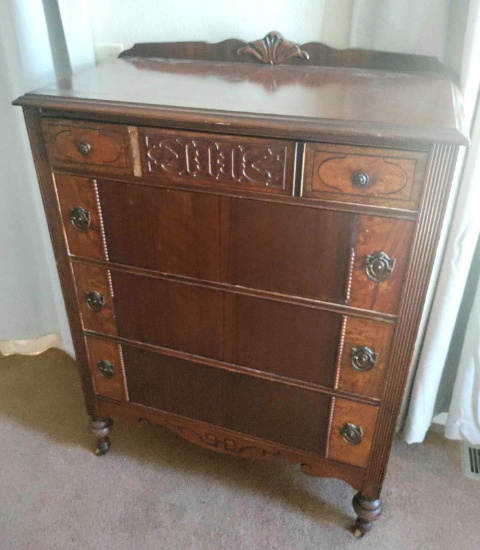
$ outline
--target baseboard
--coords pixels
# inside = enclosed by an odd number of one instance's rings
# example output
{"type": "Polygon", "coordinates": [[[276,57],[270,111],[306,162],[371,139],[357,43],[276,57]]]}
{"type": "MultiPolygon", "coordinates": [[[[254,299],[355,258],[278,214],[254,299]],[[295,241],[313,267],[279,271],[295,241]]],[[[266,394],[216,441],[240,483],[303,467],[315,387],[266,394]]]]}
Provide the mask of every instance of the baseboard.
{"type": "Polygon", "coordinates": [[[60,334],[56,333],[52,333],[35,339],[19,340],[12,340],[0,341],[0,354],[5,355],[19,354],[30,355],[34,355],[42,353],[50,348],[57,348],[64,349],[63,343],[60,334]]]}

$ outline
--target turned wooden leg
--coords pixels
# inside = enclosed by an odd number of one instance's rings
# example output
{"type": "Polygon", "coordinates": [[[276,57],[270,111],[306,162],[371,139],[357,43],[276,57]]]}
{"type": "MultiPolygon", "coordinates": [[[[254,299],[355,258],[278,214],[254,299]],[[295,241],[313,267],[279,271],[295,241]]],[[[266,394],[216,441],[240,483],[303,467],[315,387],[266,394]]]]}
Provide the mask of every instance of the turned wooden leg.
{"type": "Polygon", "coordinates": [[[113,423],[112,419],[108,418],[103,419],[101,418],[93,418],[93,416],[90,420],[90,431],[97,439],[97,444],[95,452],[96,455],[99,456],[105,455],[108,451],[110,447],[110,442],[109,435],[113,427],[113,423]]]}
{"type": "Polygon", "coordinates": [[[373,522],[379,518],[382,512],[382,506],[381,499],[370,500],[366,499],[362,493],[358,491],[353,499],[353,507],[358,516],[352,530],[355,537],[360,538],[372,529],[373,522]]]}

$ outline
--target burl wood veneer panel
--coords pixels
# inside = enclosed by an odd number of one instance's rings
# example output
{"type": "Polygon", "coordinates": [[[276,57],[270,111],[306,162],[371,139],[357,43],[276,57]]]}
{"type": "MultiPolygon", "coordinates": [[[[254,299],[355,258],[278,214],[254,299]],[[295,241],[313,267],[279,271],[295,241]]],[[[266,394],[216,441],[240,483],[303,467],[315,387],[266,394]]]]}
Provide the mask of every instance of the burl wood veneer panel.
{"type": "Polygon", "coordinates": [[[130,139],[127,126],[112,124],[94,123],[83,121],[48,119],[43,120],[42,126],[47,150],[50,162],[53,167],[96,174],[108,173],[129,175],[133,174],[130,139]]]}
{"type": "Polygon", "coordinates": [[[302,195],[311,198],[375,205],[416,210],[421,192],[427,161],[427,154],[418,152],[344,146],[316,143],[308,143],[305,149],[302,195]]]}
{"type": "Polygon", "coordinates": [[[396,314],[398,306],[407,266],[414,226],[414,222],[373,216],[359,216],[359,224],[358,237],[355,246],[355,257],[353,265],[349,305],[356,307],[392,314],[396,314]],[[373,270],[380,274],[383,270],[384,276],[379,281],[373,280],[368,274],[368,268],[369,262],[376,262],[377,268],[384,268],[389,260],[391,263],[391,271],[383,269],[373,270]],[[385,254],[389,259],[374,260],[380,254],[385,254]]]}
{"type": "Polygon", "coordinates": [[[85,342],[89,358],[89,364],[95,390],[97,394],[120,401],[127,401],[127,393],[121,348],[119,344],[113,341],[91,336],[85,336],[85,342]],[[111,371],[102,371],[101,362],[106,362],[111,371]]]}
{"type": "Polygon", "coordinates": [[[370,453],[372,445],[378,411],[378,407],[371,405],[351,401],[341,398],[334,398],[334,409],[330,434],[329,443],[328,458],[356,466],[366,468],[368,465],[370,453]],[[342,435],[342,430],[347,424],[351,424],[356,428],[361,430],[361,437],[357,440],[353,439],[349,441],[342,435]]]}
{"type": "Polygon", "coordinates": [[[78,304],[82,320],[83,329],[113,335],[117,334],[115,319],[115,315],[112,290],[109,271],[102,267],[85,263],[76,262],[72,262],[71,265],[73,271],[78,304]]]}
{"type": "Polygon", "coordinates": [[[90,178],[56,173],[54,177],[56,192],[69,254],[76,256],[106,261],[107,257],[102,235],[101,220],[101,215],[98,204],[96,192],[96,182],[90,178]]]}
{"type": "Polygon", "coordinates": [[[389,357],[390,346],[394,328],[393,324],[348,316],[344,321],[344,334],[337,386],[341,390],[361,395],[380,398],[389,357]]]}

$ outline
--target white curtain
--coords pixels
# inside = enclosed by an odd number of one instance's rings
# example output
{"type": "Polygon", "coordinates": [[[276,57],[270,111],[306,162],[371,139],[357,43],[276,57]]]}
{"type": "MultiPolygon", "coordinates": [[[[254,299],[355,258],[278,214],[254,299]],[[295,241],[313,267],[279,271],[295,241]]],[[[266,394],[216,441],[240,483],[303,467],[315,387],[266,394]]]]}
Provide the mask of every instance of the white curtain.
{"type": "Polygon", "coordinates": [[[26,352],[37,353],[51,346],[61,347],[72,353],[72,345],[53,255],[21,110],[11,106],[11,101],[23,93],[60,77],[69,75],[72,68],[93,65],[94,58],[85,2],[74,0],[58,1],[48,0],[1,0],[0,5],[0,118],[2,125],[0,136],[0,182],[2,193],[0,205],[0,353],[26,352]],[[62,18],[76,29],[65,34],[62,18]]]}
{"type": "Polygon", "coordinates": [[[480,226],[480,115],[475,115],[478,98],[480,78],[480,0],[473,0],[469,3],[464,0],[355,0],[352,13],[351,46],[434,56],[455,65],[460,72],[466,119],[472,130],[472,145],[468,151],[462,150],[454,179],[452,196],[448,207],[432,284],[429,291],[420,334],[411,379],[411,392],[404,425],[404,437],[409,443],[422,442],[436,414],[446,417],[445,435],[450,438],[467,440],[473,443],[480,443],[480,291],[478,283],[480,272],[480,262],[471,264],[478,241],[480,226]]]}
{"type": "Polygon", "coordinates": [[[477,268],[472,262],[480,231],[480,218],[478,208],[480,204],[480,117],[477,110],[480,76],[480,0],[471,0],[469,8],[464,46],[461,80],[467,120],[471,122],[472,132],[472,144],[466,155],[460,177],[460,186],[434,299],[417,368],[404,430],[406,440],[411,443],[422,442],[434,416],[440,413],[448,412],[445,435],[450,438],[467,440],[474,444],[480,444],[480,294],[477,268]],[[455,327],[463,324],[458,320],[458,314],[467,316],[464,341],[455,334],[455,327]],[[460,338],[461,353],[452,353],[452,346],[457,345],[460,338]],[[474,284],[465,287],[469,273],[474,284]]]}
{"type": "Polygon", "coordinates": [[[352,22],[350,42],[351,47],[435,56],[442,60],[444,59],[447,29],[450,10],[450,0],[354,0],[352,10],[352,22]]]}

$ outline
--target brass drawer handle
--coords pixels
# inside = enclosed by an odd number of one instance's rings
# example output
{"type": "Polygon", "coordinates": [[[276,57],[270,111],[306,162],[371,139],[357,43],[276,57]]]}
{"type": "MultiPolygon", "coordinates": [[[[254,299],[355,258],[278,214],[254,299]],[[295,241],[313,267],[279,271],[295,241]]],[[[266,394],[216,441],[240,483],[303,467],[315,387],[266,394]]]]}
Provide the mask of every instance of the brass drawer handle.
{"type": "Polygon", "coordinates": [[[375,352],[366,346],[359,347],[351,347],[351,357],[352,365],[355,369],[363,372],[372,369],[378,357],[378,353],[375,352]]]}
{"type": "Polygon", "coordinates": [[[377,283],[384,281],[389,277],[394,268],[395,260],[382,251],[379,251],[371,255],[366,255],[366,273],[369,279],[377,283]]]}
{"type": "Polygon", "coordinates": [[[81,206],[77,205],[70,212],[70,219],[72,224],[77,231],[85,232],[89,230],[91,219],[90,212],[81,206]]]}
{"type": "Polygon", "coordinates": [[[85,299],[88,306],[92,311],[97,312],[101,311],[105,305],[105,297],[101,294],[95,290],[91,290],[86,293],[85,299]]]}
{"type": "Polygon", "coordinates": [[[355,187],[360,188],[366,187],[369,183],[370,179],[368,174],[364,172],[360,171],[353,173],[352,178],[352,183],[355,187]]]}
{"type": "Polygon", "coordinates": [[[79,153],[83,156],[87,156],[90,154],[91,150],[91,146],[89,143],[85,142],[78,142],[76,146],[79,153]]]}
{"type": "Polygon", "coordinates": [[[350,445],[355,446],[360,444],[363,440],[363,429],[355,424],[349,422],[344,424],[340,428],[340,433],[344,441],[350,445]]]}
{"type": "Polygon", "coordinates": [[[106,360],[102,360],[97,363],[97,367],[100,373],[105,379],[112,379],[115,373],[115,368],[113,364],[106,360]]]}

